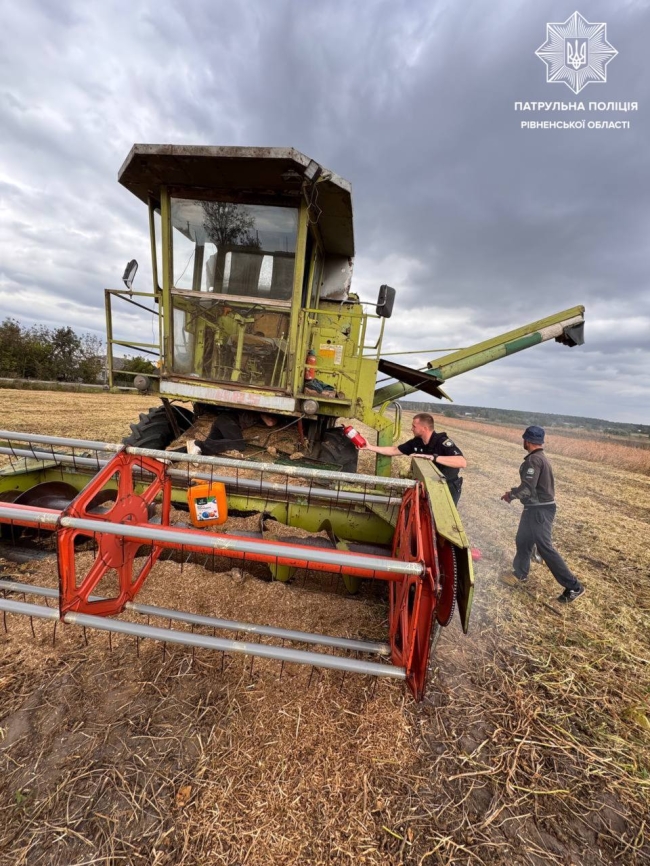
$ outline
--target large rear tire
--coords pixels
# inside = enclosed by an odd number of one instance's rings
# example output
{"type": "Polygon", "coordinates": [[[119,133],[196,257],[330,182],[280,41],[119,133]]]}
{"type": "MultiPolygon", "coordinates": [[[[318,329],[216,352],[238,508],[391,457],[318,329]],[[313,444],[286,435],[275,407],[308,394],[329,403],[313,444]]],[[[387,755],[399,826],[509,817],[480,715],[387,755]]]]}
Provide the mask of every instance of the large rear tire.
{"type": "Polygon", "coordinates": [[[342,428],[338,427],[326,431],[321,442],[318,457],[319,461],[335,464],[341,472],[356,473],[358,464],[358,451],[356,447],[344,434],[342,428]]]}
{"type": "MultiPolygon", "coordinates": [[[[130,424],[132,433],[123,439],[123,444],[144,448],[163,450],[176,438],[171,423],[163,406],[149,408],[148,413],[141,413],[138,422],[130,424]]],[[[192,411],[183,407],[170,403],[170,408],[175,414],[177,426],[181,433],[187,430],[194,421],[194,415],[192,411]]]]}

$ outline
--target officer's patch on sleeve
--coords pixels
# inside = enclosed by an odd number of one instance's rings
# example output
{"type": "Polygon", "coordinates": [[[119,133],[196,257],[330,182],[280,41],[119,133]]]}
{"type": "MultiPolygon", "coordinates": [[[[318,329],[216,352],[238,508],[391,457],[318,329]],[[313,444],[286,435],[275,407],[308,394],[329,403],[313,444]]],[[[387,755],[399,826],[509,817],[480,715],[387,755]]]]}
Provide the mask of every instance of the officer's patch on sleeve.
{"type": "Polygon", "coordinates": [[[454,444],[452,440],[448,439],[446,439],[443,443],[444,446],[447,447],[454,447],[454,444]]]}
{"type": "Polygon", "coordinates": [[[529,467],[526,472],[527,477],[528,476],[532,476],[535,474],[535,470],[533,467],[529,467]]]}

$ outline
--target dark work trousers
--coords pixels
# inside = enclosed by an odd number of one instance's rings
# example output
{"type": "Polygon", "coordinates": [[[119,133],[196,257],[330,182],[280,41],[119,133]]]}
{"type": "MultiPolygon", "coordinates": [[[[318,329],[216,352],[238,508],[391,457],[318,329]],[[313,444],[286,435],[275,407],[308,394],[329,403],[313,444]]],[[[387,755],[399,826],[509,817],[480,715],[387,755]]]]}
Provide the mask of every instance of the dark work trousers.
{"type": "Polygon", "coordinates": [[[462,477],[457,477],[456,479],[448,480],[448,488],[455,506],[457,505],[460,498],[463,481],[462,477]]]}
{"type": "Polygon", "coordinates": [[[516,553],[513,563],[513,571],[517,577],[524,578],[528,576],[533,548],[536,544],[538,552],[558,583],[565,588],[572,590],[578,588],[580,584],[554,546],[552,538],[552,529],[557,507],[553,505],[535,506],[523,509],[516,537],[516,553]]]}

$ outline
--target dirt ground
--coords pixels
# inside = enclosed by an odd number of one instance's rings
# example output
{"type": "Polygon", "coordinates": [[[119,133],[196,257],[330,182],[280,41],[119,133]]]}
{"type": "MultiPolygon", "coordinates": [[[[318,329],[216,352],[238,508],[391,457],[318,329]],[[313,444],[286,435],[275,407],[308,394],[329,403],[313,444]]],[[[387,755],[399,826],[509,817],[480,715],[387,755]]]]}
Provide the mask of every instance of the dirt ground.
{"type": "MultiPolygon", "coordinates": [[[[233,866],[272,864],[489,864],[581,866],[650,863],[650,627],[650,476],[554,453],[552,436],[546,447],[555,468],[559,506],[555,542],[588,591],[565,610],[554,602],[559,590],[545,566],[535,565],[527,588],[509,588],[500,580],[510,565],[520,506],[499,501],[500,494],[515,483],[523,451],[516,443],[449,423],[445,426],[469,459],[459,510],[467,532],[483,556],[476,564],[476,594],[469,636],[463,636],[456,617],[437,643],[435,676],[427,700],[418,706],[398,683],[226,655],[80,631],[12,616],[0,623],[0,864],[89,864],[227,864],[233,866]]],[[[166,562],[158,564],[138,600],[243,620],[373,639],[385,637],[386,604],[376,592],[345,598],[327,580],[289,586],[264,582],[238,567],[216,574],[191,563],[166,562]]],[[[139,397],[0,391],[3,428],[118,441],[149,400],[139,397]]],[[[1,562],[2,576],[55,587],[56,564],[47,559],[24,567],[1,562]]]]}

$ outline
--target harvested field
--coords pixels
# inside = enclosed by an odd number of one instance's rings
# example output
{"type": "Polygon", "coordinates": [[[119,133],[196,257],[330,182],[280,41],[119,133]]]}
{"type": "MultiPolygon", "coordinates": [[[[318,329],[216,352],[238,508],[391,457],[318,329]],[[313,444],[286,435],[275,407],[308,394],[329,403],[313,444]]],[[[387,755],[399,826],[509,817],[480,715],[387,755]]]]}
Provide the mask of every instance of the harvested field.
{"type": "MultiPolygon", "coordinates": [[[[594,436],[585,430],[561,431],[553,429],[547,432],[547,445],[554,454],[566,456],[599,463],[604,463],[644,474],[650,475],[650,439],[631,439],[625,443],[619,439],[602,435],[594,436]]],[[[478,432],[505,441],[521,444],[522,429],[506,425],[493,425],[483,422],[464,419],[454,419],[447,425],[455,430],[478,432]]]]}
{"type": "MultiPolygon", "coordinates": [[[[587,587],[587,594],[563,610],[554,601],[559,589],[544,566],[534,566],[526,589],[509,589],[498,578],[509,569],[520,506],[499,501],[500,494],[514,483],[523,453],[519,439],[509,441],[500,429],[447,423],[468,459],[460,512],[473,544],[482,551],[470,635],[463,637],[456,618],[437,644],[435,681],[426,702],[417,706],[398,684],[247,659],[118,638],[58,628],[54,643],[52,625],[9,616],[0,635],[0,864],[156,864],[297,864],[491,864],[579,866],[650,863],[650,650],[650,478],[643,472],[557,453],[553,436],[547,449],[555,468],[559,506],[555,542],[587,587]]],[[[365,592],[359,600],[325,592],[316,580],[288,587],[261,581],[239,567],[218,574],[170,561],[159,564],[144,588],[142,601],[306,630],[381,639],[386,629],[383,598],[365,592]]],[[[150,400],[139,397],[0,391],[4,428],[118,441],[150,400]]],[[[4,565],[4,576],[55,586],[56,564],[46,560],[31,566],[4,565]]]]}

